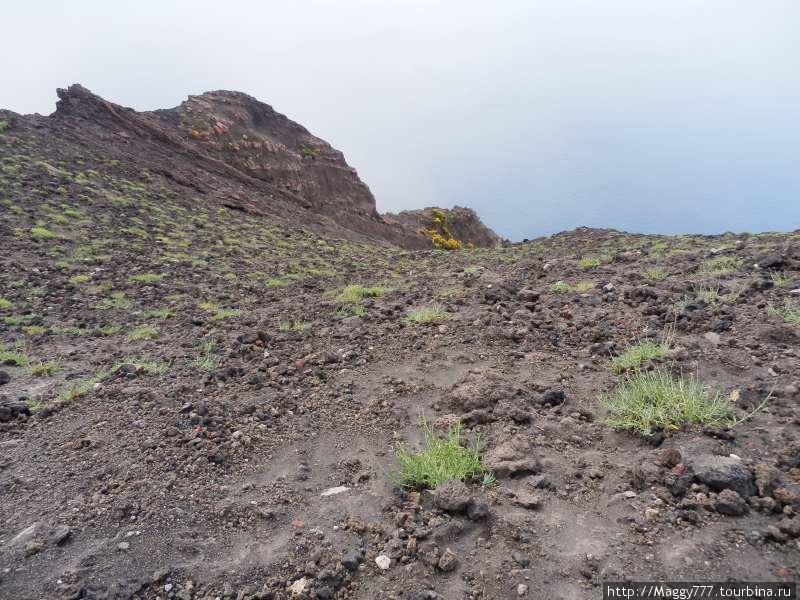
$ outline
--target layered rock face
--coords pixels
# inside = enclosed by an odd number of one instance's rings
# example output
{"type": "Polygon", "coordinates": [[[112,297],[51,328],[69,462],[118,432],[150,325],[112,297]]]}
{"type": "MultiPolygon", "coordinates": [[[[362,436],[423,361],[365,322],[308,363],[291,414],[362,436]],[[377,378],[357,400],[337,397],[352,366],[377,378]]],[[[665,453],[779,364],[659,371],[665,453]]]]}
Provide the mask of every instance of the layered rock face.
{"type": "MultiPolygon", "coordinates": [[[[268,105],[240,92],[216,91],[190,97],[178,107],[147,112],[139,112],[109,102],[77,84],[58,91],[57,111],[48,117],[8,114],[17,125],[29,126],[42,133],[43,141],[61,139],[64,148],[76,152],[83,150],[122,158],[127,163],[167,177],[182,188],[178,193],[192,193],[201,201],[215,202],[252,213],[272,213],[296,219],[301,223],[335,226],[374,239],[411,249],[431,248],[430,239],[421,231],[429,224],[430,210],[382,216],[377,212],[375,199],[369,189],[339,151],[268,105]]],[[[461,241],[481,247],[496,246],[500,238],[482,224],[475,213],[467,209],[453,209],[452,214],[453,232],[461,241]]]]}
{"type": "Polygon", "coordinates": [[[303,206],[339,220],[346,214],[353,215],[368,219],[380,219],[375,207],[375,200],[369,189],[359,178],[355,170],[347,164],[342,153],[269,106],[243,93],[226,91],[212,91],[199,96],[193,96],[176,108],[156,111],[151,114],[186,138],[189,144],[255,178],[266,182],[286,193],[299,199],[303,206]]]}
{"type": "Polygon", "coordinates": [[[444,210],[433,207],[428,207],[424,209],[403,211],[397,214],[384,214],[385,219],[407,229],[418,231],[429,228],[435,216],[434,211],[441,210],[445,213],[448,229],[454,238],[463,242],[472,244],[477,247],[497,247],[502,243],[502,239],[492,230],[484,224],[472,209],[457,206],[451,209],[444,210]]]}

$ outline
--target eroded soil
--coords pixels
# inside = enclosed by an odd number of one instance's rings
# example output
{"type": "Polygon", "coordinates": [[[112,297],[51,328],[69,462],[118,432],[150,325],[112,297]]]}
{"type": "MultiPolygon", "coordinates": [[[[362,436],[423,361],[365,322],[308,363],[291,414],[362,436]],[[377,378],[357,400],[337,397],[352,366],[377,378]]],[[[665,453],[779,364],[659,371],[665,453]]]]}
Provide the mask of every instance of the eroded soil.
{"type": "Polygon", "coordinates": [[[396,250],[281,216],[253,215],[195,198],[184,185],[112,156],[66,153],[7,136],[0,148],[2,162],[0,340],[6,351],[0,395],[0,598],[218,598],[499,599],[519,597],[598,598],[606,580],[797,580],[800,567],[800,428],[798,424],[800,327],[768,309],[798,301],[800,234],[662,237],[583,229],[496,250],[445,252],[396,250]],[[610,357],[641,340],[670,338],[670,355],[649,364],[696,377],[734,402],[740,419],[761,408],[734,428],[688,427],[647,438],[609,428],[598,398],[625,378],[609,371],[610,357]],[[470,439],[480,435],[495,483],[466,482],[471,511],[442,509],[430,492],[400,491],[391,483],[395,447],[421,443],[420,417],[439,427],[460,419],[470,439]],[[351,283],[385,287],[385,296],[349,303],[336,300],[340,290],[351,283]],[[416,309],[436,306],[448,317],[425,325],[406,319],[416,309]],[[709,466],[720,465],[724,475],[708,477],[709,466]],[[379,555],[391,559],[387,570],[375,563],[379,555]]]}

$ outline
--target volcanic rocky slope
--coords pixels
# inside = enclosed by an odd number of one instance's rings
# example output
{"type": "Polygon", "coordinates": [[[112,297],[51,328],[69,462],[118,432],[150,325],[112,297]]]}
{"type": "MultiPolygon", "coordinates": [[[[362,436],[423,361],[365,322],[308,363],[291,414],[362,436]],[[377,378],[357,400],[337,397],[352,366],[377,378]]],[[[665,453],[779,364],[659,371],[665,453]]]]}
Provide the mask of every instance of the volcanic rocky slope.
{"type": "Polygon", "coordinates": [[[179,114],[143,116],[92,98],[94,118],[68,93],[53,118],[0,115],[0,245],[0,598],[19,599],[233,599],[280,598],[425,599],[598,598],[602,580],[797,580],[800,569],[800,391],[798,303],[800,233],[662,237],[582,229],[507,247],[454,252],[405,250],[369,240],[297,205],[292,195],[199,145],[201,141],[172,138],[179,114]],[[693,376],[732,404],[739,423],[721,427],[686,426],[645,437],[611,428],[598,398],[624,384],[627,375],[610,371],[611,357],[645,340],[668,340],[668,354],[642,366],[693,376]],[[447,484],[436,492],[398,489],[392,482],[396,448],[421,446],[420,415],[438,430],[460,420],[468,438],[482,440],[484,464],[497,478],[447,484]],[[382,288],[384,295],[356,300],[341,291],[353,283],[382,288]],[[411,319],[432,306],[440,309],[428,324],[411,319]]]}
{"type": "MultiPolygon", "coordinates": [[[[0,116],[14,131],[15,139],[26,138],[38,147],[49,147],[61,161],[87,154],[106,161],[124,162],[127,168],[164,176],[168,181],[164,184],[182,195],[193,194],[197,203],[219,204],[257,214],[271,214],[304,223],[315,222],[324,227],[340,226],[364,237],[410,248],[428,248],[432,243],[421,231],[431,224],[387,221],[377,213],[374,197],[339,151],[267,105],[243,93],[226,91],[215,91],[192,97],[176,108],[140,113],[106,101],[78,84],[58,90],[57,111],[48,117],[19,115],[0,110],[0,116]]],[[[499,244],[500,239],[475,217],[466,219],[460,213],[456,216],[462,241],[484,247],[499,244]]]]}

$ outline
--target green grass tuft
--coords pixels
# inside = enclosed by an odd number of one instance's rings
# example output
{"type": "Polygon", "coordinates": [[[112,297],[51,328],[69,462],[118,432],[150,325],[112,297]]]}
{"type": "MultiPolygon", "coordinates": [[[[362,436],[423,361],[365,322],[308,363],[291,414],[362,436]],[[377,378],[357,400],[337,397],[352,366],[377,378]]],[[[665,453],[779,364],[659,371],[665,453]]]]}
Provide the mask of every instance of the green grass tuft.
{"type": "Polygon", "coordinates": [[[119,333],[122,329],[120,325],[107,325],[98,328],[99,332],[106,336],[110,336],[119,333]]]}
{"type": "Polygon", "coordinates": [[[52,239],[57,236],[55,233],[43,227],[35,227],[30,229],[30,234],[33,239],[40,241],[44,241],[52,239]]]}
{"type": "Polygon", "coordinates": [[[80,285],[88,282],[91,280],[91,276],[84,274],[80,274],[69,278],[69,282],[74,285],[80,285]]]}
{"type": "Polygon", "coordinates": [[[769,316],[779,317],[791,324],[796,326],[800,326],[800,303],[785,299],[782,305],[777,305],[769,304],[768,311],[769,316]]]}
{"type": "Polygon", "coordinates": [[[742,259],[731,256],[722,256],[710,259],[703,262],[699,272],[714,276],[721,276],[732,272],[738,269],[742,266],[744,261],[742,259]]]}
{"type": "Polygon", "coordinates": [[[0,310],[5,310],[12,309],[14,305],[13,304],[12,302],[5,298],[1,297],[0,298],[0,310]]]}
{"type": "Polygon", "coordinates": [[[29,358],[26,354],[17,351],[7,350],[4,346],[0,345],[0,365],[7,364],[18,366],[27,366],[29,363],[29,358]]]}
{"type": "Polygon", "coordinates": [[[98,382],[96,378],[92,378],[90,379],[71,384],[59,392],[56,398],[56,403],[64,403],[69,402],[88,393],[93,390],[96,383],[98,382]]]}
{"type": "Polygon", "coordinates": [[[241,315],[241,310],[237,309],[218,309],[213,315],[209,317],[208,322],[216,322],[224,319],[237,317],[241,315]]]}
{"type": "Polygon", "coordinates": [[[583,257],[578,262],[578,267],[585,270],[595,268],[601,265],[603,261],[597,257],[583,257]]]}
{"type": "Polygon", "coordinates": [[[297,321],[285,320],[279,320],[277,323],[278,330],[284,332],[294,331],[297,332],[303,332],[309,326],[305,323],[297,321]]]}
{"type": "Polygon", "coordinates": [[[663,269],[659,268],[654,268],[644,271],[642,274],[644,278],[649,280],[656,281],[660,281],[666,279],[667,273],[663,269]]]}
{"type": "Polygon", "coordinates": [[[712,392],[695,378],[675,378],[664,369],[648,372],[637,372],[629,376],[615,391],[600,398],[601,405],[610,412],[605,423],[616,429],[628,430],[643,436],[651,436],[657,431],[677,430],[688,424],[715,426],[735,423],[732,403],[717,392],[712,392]]]}
{"type": "Polygon", "coordinates": [[[574,291],[580,294],[586,293],[596,288],[597,286],[596,282],[587,281],[582,281],[577,283],[574,287],[574,291]]]}
{"type": "Polygon", "coordinates": [[[611,371],[618,374],[638,367],[648,361],[665,356],[668,352],[670,348],[669,342],[663,341],[657,342],[647,341],[628,348],[623,354],[616,356],[612,359],[610,367],[611,371]]]}
{"type": "Polygon", "coordinates": [[[441,321],[448,320],[452,317],[450,314],[446,312],[440,307],[427,307],[425,308],[415,309],[407,314],[405,318],[406,322],[417,324],[424,324],[441,321]]]}
{"type": "Polygon", "coordinates": [[[146,325],[137,328],[131,331],[128,335],[128,339],[132,341],[145,340],[153,339],[158,337],[159,333],[159,329],[153,326],[146,325]]]}
{"type": "Polygon", "coordinates": [[[787,275],[787,274],[774,271],[773,270],[770,274],[771,279],[775,287],[781,287],[790,283],[795,279],[792,277],[787,275]]]}
{"type": "Polygon", "coordinates": [[[162,308],[160,309],[154,309],[147,312],[147,317],[161,319],[167,319],[175,316],[175,310],[168,308],[162,308]]]}
{"type": "Polygon", "coordinates": [[[374,287],[365,287],[364,285],[348,285],[340,291],[336,298],[336,301],[342,303],[358,303],[363,299],[369,297],[382,297],[389,291],[385,288],[376,286],[374,287]]]}
{"type": "Polygon", "coordinates": [[[197,304],[198,308],[205,311],[214,312],[220,309],[218,305],[214,300],[208,299],[204,301],[197,304]]]}
{"type": "Polygon", "coordinates": [[[450,429],[445,437],[438,437],[424,420],[422,426],[425,438],[425,447],[422,451],[415,453],[410,452],[404,448],[399,448],[396,453],[396,459],[400,469],[391,475],[393,482],[403,487],[420,489],[425,488],[433,489],[446,481],[463,480],[474,475],[482,475],[486,472],[481,461],[480,439],[470,446],[465,446],[462,437],[462,425],[457,423],[450,429]]]}
{"type": "Polygon", "coordinates": [[[556,293],[567,293],[572,291],[572,287],[567,283],[563,281],[559,280],[554,283],[550,286],[550,291],[556,293]]]}
{"type": "Polygon", "coordinates": [[[124,310],[131,307],[131,303],[129,299],[128,300],[123,292],[113,292],[110,298],[104,299],[94,305],[97,308],[103,310],[113,309],[124,310]]]}
{"type": "Polygon", "coordinates": [[[189,362],[189,366],[203,372],[211,372],[219,366],[220,359],[213,354],[216,344],[215,340],[210,340],[203,343],[201,347],[201,355],[193,359],[189,362]]]}
{"type": "Polygon", "coordinates": [[[145,283],[156,283],[161,281],[165,276],[164,274],[145,273],[128,276],[128,280],[132,282],[145,283]]]}
{"type": "Polygon", "coordinates": [[[28,368],[28,372],[31,376],[38,377],[51,376],[61,370],[61,368],[56,362],[43,362],[33,365],[28,368]]]}
{"type": "Polygon", "coordinates": [[[266,287],[269,289],[274,289],[287,286],[288,282],[282,279],[276,278],[270,278],[266,283],[266,287]]]}
{"type": "Polygon", "coordinates": [[[164,375],[169,369],[169,364],[165,362],[153,359],[141,358],[128,356],[121,361],[117,363],[108,371],[98,375],[98,379],[103,379],[116,372],[124,365],[133,365],[148,375],[164,375]]]}

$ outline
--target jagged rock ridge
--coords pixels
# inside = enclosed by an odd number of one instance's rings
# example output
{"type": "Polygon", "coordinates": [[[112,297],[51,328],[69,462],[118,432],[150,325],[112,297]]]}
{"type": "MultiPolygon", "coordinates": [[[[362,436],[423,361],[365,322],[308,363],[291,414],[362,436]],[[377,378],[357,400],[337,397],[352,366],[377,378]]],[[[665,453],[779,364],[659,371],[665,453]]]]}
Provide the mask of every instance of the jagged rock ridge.
{"type": "MultiPolygon", "coordinates": [[[[406,216],[382,216],[377,212],[375,198],[340,152],[268,105],[244,93],[228,91],[214,91],[190,97],[178,107],[141,113],[109,102],[76,84],[58,91],[57,111],[48,117],[9,114],[13,122],[31,124],[86,150],[105,152],[167,177],[199,194],[199,198],[254,213],[274,213],[314,222],[321,215],[323,226],[332,222],[351,231],[408,248],[430,248],[430,241],[421,231],[425,224],[406,216]]],[[[464,240],[479,246],[496,245],[499,239],[475,217],[469,219],[470,226],[459,228],[464,240]]]]}

